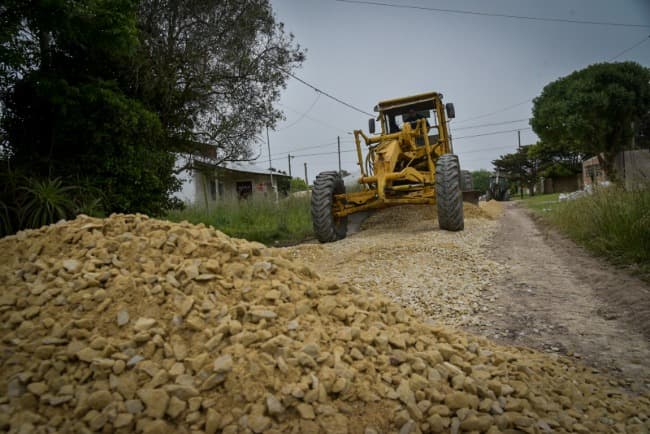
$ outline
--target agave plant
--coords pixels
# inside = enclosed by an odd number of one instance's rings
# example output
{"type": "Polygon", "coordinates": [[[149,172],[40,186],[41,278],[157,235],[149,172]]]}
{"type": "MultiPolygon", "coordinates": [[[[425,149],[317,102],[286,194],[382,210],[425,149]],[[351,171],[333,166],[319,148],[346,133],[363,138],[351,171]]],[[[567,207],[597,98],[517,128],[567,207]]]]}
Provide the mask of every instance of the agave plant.
{"type": "Polygon", "coordinates": [[[12,211],[11,207],[4,202],[0,200],[0,237],[14,233],[12,215],[12,211]]]}
{"type": "Polygon", "coordinates": [[[75,186],[65,186],[63,182],[59,177],[52,179],[38,180],[34,179],[28,180],[28,185],[19,188],[22,194],[20,213],[21,227],[35,228],[56,222],[56,221],[70,217],[73,213],[75,206],[74,202],[70,195],[71,192],[79,188],[75,186]]]}

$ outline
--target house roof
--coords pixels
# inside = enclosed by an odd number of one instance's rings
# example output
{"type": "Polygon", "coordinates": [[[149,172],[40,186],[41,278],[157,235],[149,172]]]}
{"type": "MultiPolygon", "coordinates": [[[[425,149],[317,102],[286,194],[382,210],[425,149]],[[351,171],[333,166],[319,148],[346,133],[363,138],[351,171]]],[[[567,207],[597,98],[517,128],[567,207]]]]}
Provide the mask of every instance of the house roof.
{"type": "Polygon", "coordinates": [[[261,174],[279,176],[284,176],[289,177],[289,175],[281,173],[282,172],[272,171],[268,168],[262,168],[257,166],[251,162],[225,162],[217,167],[233,171],[248,173],[261,174]]]}

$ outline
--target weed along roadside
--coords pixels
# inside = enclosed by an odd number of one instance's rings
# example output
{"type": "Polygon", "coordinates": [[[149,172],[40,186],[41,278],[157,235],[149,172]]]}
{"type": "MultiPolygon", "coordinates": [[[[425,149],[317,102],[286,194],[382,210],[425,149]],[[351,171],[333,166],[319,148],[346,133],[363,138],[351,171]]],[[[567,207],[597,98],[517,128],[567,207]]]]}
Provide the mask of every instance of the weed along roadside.
{"type": "Polygon", "coordinates": [[[650,189],[627,191],[619,187],[597,188],[594,193],[585,195],[576,199],[559,202],[556,195],[546,195],[525,199],[520,202],[536,212],[544,222],[549,223],[578,243],[597,255],[605,257],[616,265],[621,265],[639,273],[646,280],[650,280],[650,216],[650,189]]]}
{"type": "MultiPolygon", "coordinates": [[[[272,432],[320,433],[531,432],[646,432],[650,402],[647,396],[630,396],[612,387],[608,378],[568,359],[521,348],[498,345],[485,338],[429,322],[381,294],[318,275],[310,266],[291,257],[287,250],[231,238],[207,226],[156,220],[142,215],[113,215],[105,220],[83,217],[0,239],[0,277],[6,290],[0,299],[2,357],[0,384],[6,392],[0,413],[0,429],[15,432],[27,425],[35,432],[84,432],[203,433],[272,432]]],[[[454,239],[461,239],[463,232],[446,233],[454,239]]]]}
{"type": "Polygon", "coordinates": [[[291,196],[281,199],[277,202],[267,199],[255,199],[226,201],[214,203],[208,208],[196,206],[189,206],[182,210],[171,211],[165,216],[168,220],[176,222],[185,221],[196,224],[202,223],[214,227],[230,236],[260,242],[269,245],[284,245],[298,243],[312,236],[312,226],[310,212],[310,197],[306,195],[301,197],[291,196]]]}

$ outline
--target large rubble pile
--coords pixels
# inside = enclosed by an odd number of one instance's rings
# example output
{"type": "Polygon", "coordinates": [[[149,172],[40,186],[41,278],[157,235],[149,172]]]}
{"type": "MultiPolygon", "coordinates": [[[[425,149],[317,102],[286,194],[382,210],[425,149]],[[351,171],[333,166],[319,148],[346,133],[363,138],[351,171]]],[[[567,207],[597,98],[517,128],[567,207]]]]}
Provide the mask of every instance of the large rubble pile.
{"type": "Polygon", "coordinates": [[[322,279],[301,263],[290,260],[282,250],[231,238],[209,227],[164,222],[137,215],[116,215],[104,220],[83,217],[0,240],[0,368],[0,430],[14,433],[83,432],[202,433],[292,433],[545,432],[648,432],[650,400],[647,396],[629,397],[608,385],[607,380],[565,359],[549,357],[529,350],[497,346],[484,339],[427,324],[383,296],[322,279]]]}

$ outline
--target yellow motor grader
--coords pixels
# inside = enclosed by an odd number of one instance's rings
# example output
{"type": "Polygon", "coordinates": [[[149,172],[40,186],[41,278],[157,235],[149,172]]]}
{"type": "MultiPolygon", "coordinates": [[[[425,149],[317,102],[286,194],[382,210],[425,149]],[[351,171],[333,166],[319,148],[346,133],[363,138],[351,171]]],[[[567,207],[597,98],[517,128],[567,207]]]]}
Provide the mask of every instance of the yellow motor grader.
{"type": "Polygon", "coordinates": [[[354,130],[358,162],[362,174],[358,181],[362,186],[362,191],[346,193],[344,183],[339,173],[335,171],[322,172],[315,179],[312,190],[311,211],[315,235],[320,242],[331,242],[344,238],[347,232],[347,216],[362,211],[406,204],[436,204],[440,230],[457,231],[464,229],[463,198],[461,190],[461,176],[458,157],[454,155],[448,129],[447,119],[455,118],[454,106],[450,103],[443,105],[443,94],[433,92],[379,102],[375,108],[378,117],[369,120],[369,137],[360,130],[354,130]],[[364,160],[362,151],[361,139],[368,148],[364,160]],[[381,133],[375,136],[376,120],[380,123],[381,133]]]}

